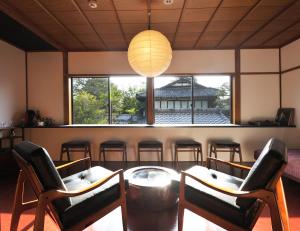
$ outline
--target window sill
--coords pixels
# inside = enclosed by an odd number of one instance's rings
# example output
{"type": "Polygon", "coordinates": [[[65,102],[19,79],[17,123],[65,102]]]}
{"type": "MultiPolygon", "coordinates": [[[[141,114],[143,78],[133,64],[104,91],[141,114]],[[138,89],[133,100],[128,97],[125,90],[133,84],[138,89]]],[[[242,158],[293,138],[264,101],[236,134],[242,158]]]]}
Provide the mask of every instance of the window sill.
{"type": "Polygon", "coordinates": [[[32,127],[24,127],[27,128],[293,128],[297,127],[295,125],[291,126],[260,126],[252,125],[244,124],[246,125],[232,124],[157,124],[153,125],[143,124],[106,124],[108,125],[100,124],[76,124],[72,125],[57,125],[49,127],[42,126],[32,127]]]}

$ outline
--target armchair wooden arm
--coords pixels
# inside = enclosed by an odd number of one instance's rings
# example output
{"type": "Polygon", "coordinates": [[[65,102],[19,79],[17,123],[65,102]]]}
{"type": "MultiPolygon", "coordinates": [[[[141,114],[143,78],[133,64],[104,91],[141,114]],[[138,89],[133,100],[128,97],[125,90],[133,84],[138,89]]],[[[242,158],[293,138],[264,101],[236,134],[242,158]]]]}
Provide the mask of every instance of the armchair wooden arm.
{"type": "Polygon", "coordinates": [[[120,184],[124,184],[123,170],[121,169],[114,172],[108,176],[104,178],[100,179],[87,187],[80,190],[69,191],[59,190],[53,190],[47,191],[41,194],[40,193],[40,198],[46,199],[49,202],[56,199],[64,197],[73,197],[81,195],[91,191],[101,186],[114,177],[114,176],[119,175],[120,175],[120,184]]]}
{"type": "Polygon", "coordinates": [[[183,171],[181,173],[181,181],[180,186],[183,187],[184,187],[185,183],[185,177],[187,176],[200,183],[212,189],[230,196],[246,198],[258,198],[265,201],[266,199],[265,200],[266,195],[272,194],[274,192],[263,189],[262,189],[251,191],[241,191],[233,190],[215,185],[208,182],[195,176],[183,171]]]}
{"type": "Polygon", "coordinates": [[[215,158],[211,157],[207,157],[207,159],[208,159],[222,163],[230,166],[238,168],[244,170],[248,170],[248,171],[252,168],[248,166],[247,166],[234,163],[230,162],[215,158]]]}
{"type": "Polygon", "coordinates": [[[282,184],[281,178],[280,177],[276,185],[276,190],[274,191],[264,189],[260,189],[251,191],[239,191],[233,190],[215,185],[208,182],[200,178],[183,171],[181,173],[181,177],[179,195],[179,201],[185,201],[185,193],[186,177],[189,177],[194,180],[212,189],[230,196],[233,196],[239,198],[256,198],[261,200],[267,204],[270,210],[271,217],[273,230],[285,230],[289,230],[288,216],[282,184]]]}
{"type": "Polygon", "coordinates": [[[47,206],[53,200],[65,197],[73,197],[81,195],[91,191],[101,186],[111,179],[117,175],[119,175],[119,177],[121,196],[126,194],[125,193],[125,186],[124,181],[123,170],[121,169],[119,170],[114,172],[108,176],[104,178],[100,179],[89,186],[80,190],[71,191],[57,190],[51,190],[41,193],[38,198],[38,202],[36,216],[35,220],[34,231],[36,231],[41,230],[41,229],[44,225],[44,219],[47,206]]]}

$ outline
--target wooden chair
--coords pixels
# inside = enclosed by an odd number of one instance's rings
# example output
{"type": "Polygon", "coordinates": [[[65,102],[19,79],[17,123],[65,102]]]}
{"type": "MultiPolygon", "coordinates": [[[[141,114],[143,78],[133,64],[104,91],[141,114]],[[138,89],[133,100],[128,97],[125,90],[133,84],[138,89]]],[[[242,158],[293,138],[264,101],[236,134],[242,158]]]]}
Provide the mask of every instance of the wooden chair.
{"type": "Polygon", "coordinates": [[[267,204],[270,210],[273,230],[280,231],[284,230],[289,231],[288,215],[281,178],[284,169],[287,163],[287,155],[285,145],[280,141],[272,138],[266,145],[261,155],[251,168],[237,164],[213,159],[214,161],[218,161],[228,165],[250,171],[244,180],[239,178],[222,173],[218,171],[199,166],[195,166],[182,173],[179,192],[178,230],[182,231],[183,227],[184,209],[188,209],[210,221],[228,230],[252,230],[265,204],[267,204]]]}
{"type": "Polygon", "coordinates": [[[155,140],[146,140],[138,142],[138,162],[140,166],[141,160],[141,153],[144,152],[152,153],[153,152],[157,152],[158,156],[160,153],[160,163],[162,166],[163,162],[163,143],[159,141],[155,140]]]}
{"type": "Polygon", "coordinates": [[[46,150],[38,145],[25,141],[15,146],[13,153],[21,169],[19,175],[16,189],[10,230],[13,231],[17,230],[19,218],[22,212],[37,206],[34,225],[34,231],[38,231],[43,230],[45,214],[47,212],[60,228],[62,230],[82,230],[116,208],[121,206],[123,226],[123,230],[127,230],[127,218],[125,188],[123,174],[123,170],[112,172],[99,166],[91,167],[89,158],[78,160],[56,168],[46,150]],[[23,202],[24,183],[27,179],[29,181],[38,200],[23,202]],[[78,167],[86,169],[74,174],[74,169],[78,170],[78,167]],[[68,177],[62,178],[60,174],[68,174],[68,177]]]}

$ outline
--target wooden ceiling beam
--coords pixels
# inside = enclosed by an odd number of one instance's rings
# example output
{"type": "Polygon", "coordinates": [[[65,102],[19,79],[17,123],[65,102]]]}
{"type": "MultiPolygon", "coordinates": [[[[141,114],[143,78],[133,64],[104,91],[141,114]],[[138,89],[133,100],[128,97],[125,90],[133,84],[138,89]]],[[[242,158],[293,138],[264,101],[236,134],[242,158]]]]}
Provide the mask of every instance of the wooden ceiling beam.
{"type": "Polygon", "coordinates": [[[178,22],[176,26],[175,32],[171,43],[171,47],[175,46],[174,45],[177,34],[178,33],[179,25],[180,24],[184,9],[185,9],[186,4],[186,0],[184,0],[183,5],[181,9],[180,16],[178,22]]]}
{"type": "Polygon", "coordinates": [[[76,1],[77,0],[71,0],[72,3],[80,14],[84,20],[88,25],[95,33],[102,44],[107,50],[107,45],[99,33],[97,32],[95,28],[89,20],[86,15],[80,7],[76,1]]]}
{"type": "Polygon", "coordinates": [[[47,7],[38,0],[33,0],[48,16],[56,22],[59,26],[73,37],[76,41],[80,43],[80,44],[84,49],[88,49],[87,48],[81,40],[69,29],[52,13],[47,9],[47,7]]]}
{"type": "Polygon", "coordinates": [[[0,1],[0,10],[18,22],[38,36],[50,44],[54,47],[59,50],[64,51],[66,50],[66,47],[65,47],[54,39],[33,23],[33,22],[20,12],[18,10],[2,1],[0,1]]]}
{"type": "Polygon", "coordinates": [[[194,42],[193,48],[196,48],[201,38],[206,31],[208,27],[213,19],[218,10],[222,4],[224,0],[221,0],[216,8],[209,19],[208,23],[206,24],[204,28],[199,35],[195,43],[194,42]]]}
{"type": "Polygon", "coordinates": [[[226,33],[216,46],[216,48],[219,47],[222,42],[241,24],[248,15],[254,11],[263,0],[258,0],[246,13],[230,30],[226,33]]]}
{"type": "Polygon", "coordinates": [[[128,44],[125,34],[123,26],[122,26],[120,18],[114,1],[115,0],[111,0],[116,16],[120,29],[122,33],[122,36],[125,42],[127,47],[128,47],[129,44],[128,44]]]}
{"type": "Polygon", "coordinates": [[[297,0],[295,0],[288,5],[278,12],[265,23],[261,26],[255,31],[240,43],[236,46],[240,47],[252,38],[263,29],[268,25],[275,19],[278,17],[290,8],[296,3],[299,1],[297,0]]]}
{"type": "Polygon", "coordinates": [[[273,35],[265,40],[265,41],[260,44],[263,45],[264,45],[272,40],[285,32],[297,24],[300,23],[300,19],[298,20],[296,20],[296,21],[285,28],[281,30],[277,33],[274,35],[273,35]]]}

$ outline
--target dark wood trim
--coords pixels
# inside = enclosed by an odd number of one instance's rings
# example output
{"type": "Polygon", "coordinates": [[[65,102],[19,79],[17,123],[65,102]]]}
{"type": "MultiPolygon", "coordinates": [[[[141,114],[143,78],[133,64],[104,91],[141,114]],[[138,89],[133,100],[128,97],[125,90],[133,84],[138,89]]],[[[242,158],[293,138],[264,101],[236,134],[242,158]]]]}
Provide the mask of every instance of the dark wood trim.
{"type": "Polygon", "coordinates": [[[26,99],[25,106],[27,112],[29,106],[28,102],[29,103],[28,97],[29,99],[28,94],[28,52],[25,52],[25,95],[26,99]]]}
{"type": "Polygon", "coordinates": [[[300,65],[296,66],[292,68],[291,68],[281,71],[281,74],[283,74],[296,70],[300,69],[300,65]]]}
{"type": "MultiPolygon", "coordinates": [[[[68,74],[69,77],[95,77],[104,78],[108,76],[138,76],[137,74],[129,73],[127,74],[68,74]]],[[[232,72],[216,73],[218,72],[214,73],[186,73],[182,74],[178,73],[170,73],[162,75],[164,76],[172,76],[176,75],[178,77],[184,77],[194,75],[233,75],[236,73],[232,72]]]]}
{"type": "Polygon", "coordinates": [[[281,30],[277,33],[274,35],[273,35],[265,40],[262,44],[263,45],[264,45],[270,41],[277,37],[291,28],[300,22],[300,18],[299,20],[297,20],[293,23],[287,27],[281,30]]]}
{"type": "Polygon", "coordinates": [[[242,72],[239,74],[244,75],[271,75],[280,74],[280,72],[242,72]]]}
{"type": "Polygon", "coordinates": [[[180,24],[184,9],[185,9],[186,4],[186,0],[183,1],[183,6],[182,6],[180,14],[177,25],[176,24],[176,29],[171,43],[171,47],[175,46],[174,45],[177,34],[178,33],[179,25],[180,24]]]}
{"type": "Polygon", "coordinates": [[[154,110],[154,78],[149,78],[148,76],[147,81],[147,99],[146,97],[147,102],[146,107],[147,105],[147,111],[146,109],[147,115],[147,124],[152,125],[155,123],[154,110]]]}
{"type": "Polygon", "coordinates": [[[111,0],[112,5],[114,9],[114,10],[118,23],[119,26],[122,34],[122,36],[127,47],[128,47],[129,44],[128,44],[125,34],[124,29],[121,22],[117,9],[115,5],[115,4],[114,0],[111,0]]]}
{"type": "Polygon", "coordinates": [[[108,79],[108,84],[107,88],[108,92],[108,123],[111,124],[112,124],[112,109],[111,94],[111,90],[110,83],[111,85],[110,79],[108,76],[107,81],[108,79]]]}
{"type": "Polygon", "coordinates": [[[210,17],[207,23],[199,35],[196,41],[193,46],[193,48],[196,48],[201,38],[206,31],[208,27],[213,19],[216,13],[222,4],[224,0],[221,0],[218,5],[215,9],[211,16],[210,17]]]}
{"type": "Polygon", "coordinates": [[[233,106],[234,113],[233,114],[233,122],[236,124],[240,124],[241,122],[241,82],[240,78],[241,74],[240,69],[240,61],[241,63],[240,56],[240,49],[236,49],[235,52],[235,73],[234,77],[233,86],[234,91],[233,98],[234,101],[233,106]]]}
{"type": "Polygon", "coordinates": [[[32,0],[50,17],[50,18],[56,22],[59,26],[73,37],[76,41],[80,43],[80,44],[84,49],[88,49],[87,48],[81,40],[69,29],[54,15],[50,12],[46,6],[38,0],[32,0]]]}
{"type": "Polygon", "coordinates": [[[67,52],[63,52],[63,98],[64,118],[64,124],[69,124],[71,123],[70,114],[72,114],[70,110],[71,108],[70,109],[71,101],[70,103],[71,98],[71,96],[70,98],[71,93],[69,89],[70,88],[69,84],[68,69],[68,54],[67,52]]]}
{"type": "Polygon", "coordinates": [[[106,44],[99,33],[97,31],[89,20],[86,15],[75,0],[71,0],[71,1],[84,20],[95,33],[103,46],[106,48],[107,48],[107,45],[106,44]]]}
{"type": "Polygon", "coordinates": [[[263,0],[258,0],[247,12],[241,19],[240,17],[240,20],[227,32],[219,42],[216,47],[216,48],[220,46],[220,45],[232,32],[236,28],[240,25],[249,14],[253,12],[262,1],[263,0]]]}
{"type": "MultiPolygon", "coordinates": [[[[191,86],[192,95],[191,102],[192,102],[191,109],[192,118],[191,119],[193,125],[194,123],[194,114],[195,108],[195,104],[194,100],[195,102],[194,95],[194,86],[195,80],[194,76],[191,76],[192,81],[190,82],[192,83],[191,86]]],[[[178,159],[177,160],[178,162],[178,159]]]]}
{"type": "Polygon", "coordinates": [[[281,10],[278,12],[272,17],[256,30],[249,36],[241,42],[238,46],[240,47],[248,41],[264,28],[268,25],[276,18],[286,11],[296,3],[299,1],[297,0],[295,0],[289,4],[281,10]]]}
{"type": "Polygon", "coordinates": [[[282,105],[282,67],[281,56],[282,58],[281,53],[281,47],[279,50],[279,105],[281,109],[282,105]]]}
{"type": "Polygon", "coordinates": [[[66,48],[61,44],[51,37],[38,27],[28,18],[16,9],[10,5],[2,1],[0,1],[0,10],[2,11],[21,24],[37,35],[50,44],[59,50],[66,50],[66,48]]]}
{"type": "Polygon", "coordinates": [[[170,125],[162,124],[151,124],[153,125],[145,124],[92,124],[88,124],[80,125],[76,124],[64,125],[59,125],[48,127],[23,127],[26,129],[71,129],[75,128],[92,129],[90,128],[97,129],[109,129],[138,128],[136,129],[145,128],[154,128],[152,129],[159,128],[164,128],[168,129],[170,128],[174,129],[183,128],[193,128],[197,129],[206,128],[213,128],[211,129],[219,128],[223,128],[225,129],[230,128],[234,128],[238,129],[243,128],[252,128],[250,129],[257,128],[272,129],[276,128],[277,129],[296,128],[296,126],[295,125],[289,126],[263,126],[244,124],[235,124],[231,123],[233,124],[209,124],[211,125],[203,124],[190,124],[186,125],[178,124],[168,124],[170,125]]]}

